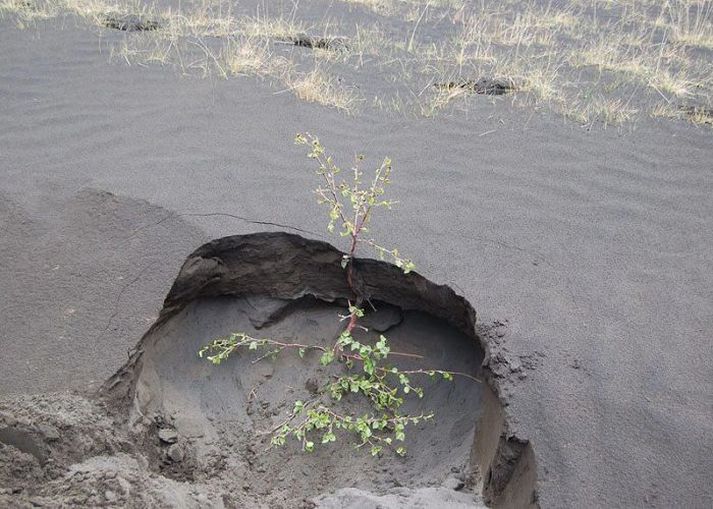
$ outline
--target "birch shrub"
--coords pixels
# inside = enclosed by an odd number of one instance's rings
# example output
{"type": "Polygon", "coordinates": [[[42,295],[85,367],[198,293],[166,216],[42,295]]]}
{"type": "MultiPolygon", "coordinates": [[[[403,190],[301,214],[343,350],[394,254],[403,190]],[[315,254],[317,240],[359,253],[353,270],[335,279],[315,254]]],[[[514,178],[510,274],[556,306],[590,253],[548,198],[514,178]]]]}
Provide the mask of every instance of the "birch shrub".
{"type": "Polygon", "coordinates": [[[375,209],[390,209],[396,202],[385,197],[392,171],[392,161],[387,157],[366,181],[361,166],[364,157],[359,154],[347,178],[316,137],[308,134],[298,134],[295,143],[309,147],[308,157],[316,162],[320,184],[315,191],[318,203],[327,209],[327,230],[348,240],[348,248],[340,261],[353,296],[339,320],[345,323],[343,330],[331,346],[283,341],[277,338],[257,338],[243,332],[235,332],[226,337],[215,339],[199,351],[199,356],[217,365],[232,355],[238,355],[242,352],[259,351],[259,361],[268,361],[288,351],[303,358],[308,351],[318,351],[320,364],[324,366],[340,363],[339,375],[322,380],[314,397],[306,401],[296,400],[288,417],[272,429],[271,446],[282,446],[290,440],[298,440],[304,452],[311,452],[319,445],[331,443],[344,436],[356,436],[357,449],[366,447],[375,457],[387,448],[399,455],[407,454],[404,444],[408,427],[433,418],[433,412],[423,412],[416,415],[402,412],[405,397],[412,395],[423,398],[423,389],[412,380],[417,376],[440,377],[450,381],[455,374],[478,381],[467,373],[430,369],[401,369],[392,360],[401,356],[420,357],[412,354],[392,351],[387,337],[383,335],[371,343],[356,339],[353,334],[358,329],[369,330],[359,323],[364,314],[364,300],[354,284],[354,258],[363,246],[375,251],[381,259],[387,259],[407,274],[415,268],[414,263],[401,255],[397,248],[385,248],[369,236],[369,227],[375,209]],[[363,398],[369,403],[370,411],[363,414],[344,412],[339,403],[343,398],[363,398]]]}

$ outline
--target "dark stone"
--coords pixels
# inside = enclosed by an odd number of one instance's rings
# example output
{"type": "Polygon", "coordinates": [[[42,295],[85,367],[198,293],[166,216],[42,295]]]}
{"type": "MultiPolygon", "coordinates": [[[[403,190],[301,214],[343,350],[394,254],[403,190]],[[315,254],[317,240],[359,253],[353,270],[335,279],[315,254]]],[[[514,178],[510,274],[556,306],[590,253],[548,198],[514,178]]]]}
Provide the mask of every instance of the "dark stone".
{"type": "Polygon", "coordinates": [[[104,25],[108,28],[124,31],[150,31],[157,30],[161,26],[158,21],[142,18],[141,16],[132,14],[127,14],[125,15],[107,15],[104,20],[104,25]]]}
{"type": "Polygon", "coordinates": [[[401,323],[403,319],[403,313],[398,307],[383,303],[375,303],[374,306],[376,309],[372,311],[367,311],[361,322],[365,326],[369,329],[382,333],[395,326],[401,323]]]}
{"type": "Polygon", "coordinates": [[[341,37],[315,37],[304,34],[298,34],[298,35],[281,39],[281,41],[292,44],[296,46],[312,49],[319,49],[335,51],[344,51],[349,49],[345,38],[341,37]]]}
{"type": "Polygon", "coordinates": [[[167,457],[172,461],[177,463],[183,461],[185,454],[183,448],[178,444],[174,444],[169,447],[167,453],[167,457]]]}
{"type": "Polygon", "coordinates": [[[309,378],[305,383],[305,387],[311,394],[315,395],[319,393],[319,382],[317,379],[313,378],[309,378]]]}
{"type": "Polygon", "coordinates": [[[477,94],[488,95],[504,95],[515,91],[517,88],[514,81],[508,78],[481,78],[477,80],[469,80],[465,79],[457,82],[440,83],[435,85],[438,88],[449,90],[458,89],[463,89],[477,94]]]}

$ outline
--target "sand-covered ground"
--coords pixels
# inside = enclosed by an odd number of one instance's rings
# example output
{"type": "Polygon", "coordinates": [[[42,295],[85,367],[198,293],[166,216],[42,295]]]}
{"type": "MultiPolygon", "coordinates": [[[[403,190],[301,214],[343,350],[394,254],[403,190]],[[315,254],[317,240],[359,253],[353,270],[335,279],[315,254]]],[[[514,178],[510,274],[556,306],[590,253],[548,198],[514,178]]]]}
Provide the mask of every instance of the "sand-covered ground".
{"type": "MultiPolygon", "coordinates": [[[[176,65],[175,53],[163,62],[138,59],[125,48],[147,35],[102,28],[72,12],[19,22],[8,13],[0,22],[0,391],[3,426],[47,424],[37,436],[52,443],[59,428],[58,462],[88,475],[72,482],[96,483],[101,496],[82,503],[149,503],[214,505],[213,486],[161,474],[141,463],[128,434],[112,436],[113,414],[104,415],[86,399],[126,362],[133,348],[159,315],[164,299],[187,256],[205,242],[222,236],[283,230],[326,241],[325,220],[312,195],[316,180],[310,162],[292,141],[296,132],[311,131],[347,165],[356,152],[363,152],[371,165],[387,154],[394,160],[392,192],[401,203],[374,222],[374,235],[388,239],[415,260],[418,273],[463,295],[477,311],[480,325],[498,330],[485,338],[493,362],[490,368],[513,435],[530,442],[536,462],[537,501],[541,507],[710,507],[713,503],[713,212],[713,133],[704,116],[706,79],[695,63],[711,57],[707,48],[689,54],[688,91],[679,97],[656,83],[635,84],[632,77],[613,100],[636,93],[636,116],[590,115],[582,103],[586,98],[563,96],[588,117],[563,114],[561,101],[524,91],[497,98],[476,93],[424,110],[419,81],[427,73],[420,66],[389,79],[381,70],[395,66],[410,40],[438,41],[439,28],[456,25],[459,6],[424,32],[413,30],[421,10],[398,25],[394,17],[351,2],[329,7],[344,27],[381,18],[385,33],[406,42],[376,66],[337,63],[330,71],[336,83],[361,96],[354,111],[310,101],[299,90],[303,73],[289,79],[275,70],[221,75],[213,68],[176,65]],[[684,105],[696,104],[701,126],[675,115],[662,115],[663,104],[684,105]],[[126,484],[159,495],[151,500],[113,498],[126,484]],[[381,91],[413,78],[412,91],[389,96],[381,91]],[[83,468],[110,453],[109,463],[83,468]],[[51,396],[69,390],[81,395],[51,396]]],[[[398,483],[416,490],[400,496],[391,476],[384,474],[385,484],[367,483],[335,493],[332,506],[366,507],[441,502],[441,507],[477,502],[475,493],[450,490],[445,473],[433,487],[414,474],[398,483]]],[[[7,445],[0,449],[4,471],[56,484],[66,471],[37,472],[32,461],[7,445]]],[[[28,493],[11,489],[12,476],[0,477],[3,504],[29,503],[28,493]]],[[[273,45],[270,58],[293,58],[300,66],[310,48],[273,45]]],[[[250,496],[221,503],[259,504],[250,496]]],[[[580,90],[568,73],[568,94],[580,90]]],[[[236,8],[255,15],[253,4],[236,8]]]]}

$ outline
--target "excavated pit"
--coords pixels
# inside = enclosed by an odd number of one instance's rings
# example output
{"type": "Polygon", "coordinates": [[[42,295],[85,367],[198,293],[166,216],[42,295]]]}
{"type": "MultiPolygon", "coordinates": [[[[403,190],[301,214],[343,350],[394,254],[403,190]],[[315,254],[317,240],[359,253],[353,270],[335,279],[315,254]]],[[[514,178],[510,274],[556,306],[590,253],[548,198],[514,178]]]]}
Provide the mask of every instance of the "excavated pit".
{"type": "MultiPolygon", "coordinates": [[[[27,501],[59,498],[68,474],[79,492],[84,482],[99,498],[79,497],[81,503],[115,503],[121,506],[168,503],[178,495],[188,507],[479,507],[485,504],[501,507],[536,507],[534,454],[528,441],[509,434],[506,415],[487,367],[487,346],[476,333],[475,312],[467,301],[447,287],[436,285],[415,273],[405,275],[393,265],[371,260],[355,260],[356,287],[372,306],[363,323],[370,329],[361,339],[387,334],[393,350],[421,355],[398,362],[403,369],[428,368],[461,371],[485,380],[480,384],[462,376],[453,381],[422,379],[425,397],[406,400],[406,412],[435,411],[435,418],[412,427],[407,434],[408,454],[404,459],[388,451],[375,459],[367,451],[354,449],[348,436],[306,455],[293,443],[268,450],[269,430],[284,419],[296,399],[308,399],[317,381],[329,376],[341,366],[321,367],[314,354],[301,357],[285,352],[275,360],[256,361],[257,355],[234,355],[218,367],[196,356],[199,349],[212,338],[239,331],[258,337],[287,338],[301,342],[332,344],[343,326],[337,317],[352,296],[340,264],[342,253],[330,245],[281,232],[225,237],[204,245],[188,257],[167,297],[159,318],[139,342],[125,365],[105,383],[98,396],[102,411],[101,431],[81,429],[82,447],[62,417],[67,409],[39,417],[48,427],[68,431],[49,440],[29,419],[0,422],[0,445],[23,455],[30,481],[18,488],[27,501]],[[43,485],[42,470],[49,457],[53,472],[43,485]],[[105,489],[106,482],[122,479],[121,486],[105,489]]],[[[345,398],[342,403],[350,410],[367,410],[357,398],[345,398]]]]}

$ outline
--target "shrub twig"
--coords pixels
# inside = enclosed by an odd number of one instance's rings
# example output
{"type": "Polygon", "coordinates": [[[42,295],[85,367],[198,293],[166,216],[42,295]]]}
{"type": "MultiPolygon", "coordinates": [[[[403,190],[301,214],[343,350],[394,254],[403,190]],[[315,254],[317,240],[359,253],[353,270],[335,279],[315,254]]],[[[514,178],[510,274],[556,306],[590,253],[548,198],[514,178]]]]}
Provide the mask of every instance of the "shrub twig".
{"type": "Polygon", "coordinates": [[[390,208],[397,202],[383,197],[392,171],[392,162],[388,157],[376,168],[373,178],[363,187],[362,155],[357,155],[350,182],[338,179],[341,171],[316,137],[307,134],[296,136],[296,143],[310,147],[308,157],[317,161],[321,184],[315,191],[319,203],[328,206],[327,230],[331,233],[338,229],[339,236],[348,238],[349,246],[341,261],[347,284],[354,297],[348,301],[347,312],[338,318],[347,323],[331,347],[313,344],[277,340],[273,338],[255,338],[244,332],[233,333],[226,337],[215,339],[199,351],[199,356],[217,365],[240,350],[259,351],[260,355],[251,362],[256,363],[269,358],[273,359],[286,350],[295,351],[302,358],[310,351],[320,352],[320,365],[327,366],[339,361],[342,371],[331,380],[323,381],[314,398],[307,401],[295,401],[291,413],[268,433],[272,435],[270,447],[284,445],[291,436],[299,442],[303,451],[314,451],[315,443],[326,444],[336,441],[338,431],[358,437],[357,448],[368,446],[372,455],[379,455],[386,446],[403,456],[406,452],[404,445],[406,426],[433,419],[434,413],[425,412],[415,415],[401,413],[400,408],[408,395],[415,394],[421,399],[425,393],[421,387],[412,383],[411,376],[420,375],[451,380],[456,376],[479,382],[477,378],[465,372],[435,369],[401,369],[388,363],[389,357],[423,358],[418,354],[392,351],[387,338],[382,334],[373,345],[356,339],[353,334],[356,329],[369,330],[358,322],[365,315],[361,305],[364,299],[355,283],[354,260],[360,245],[364,244],[373,248],[380,258],[390,260],[406,274],[416,268],[411,259],[402,257],[397,248],[386,248],[372,239],[365,239],[375,208],[390,208]],[[372,411],[362,415],[340,413],[335,406],[342,398],[359,394],[368,401],[372,411]]]}

